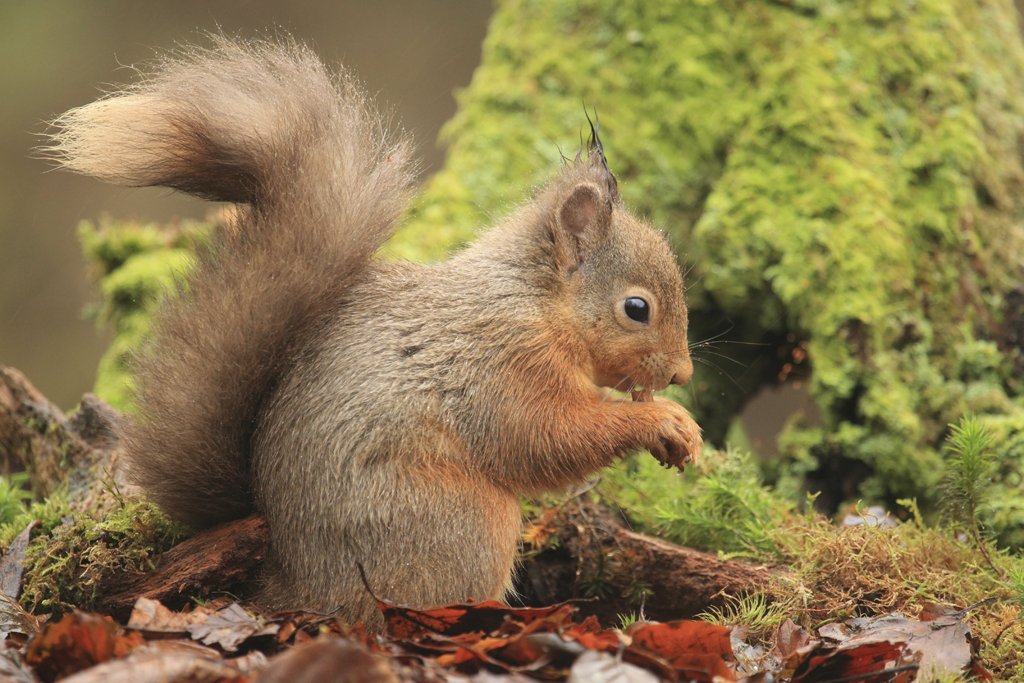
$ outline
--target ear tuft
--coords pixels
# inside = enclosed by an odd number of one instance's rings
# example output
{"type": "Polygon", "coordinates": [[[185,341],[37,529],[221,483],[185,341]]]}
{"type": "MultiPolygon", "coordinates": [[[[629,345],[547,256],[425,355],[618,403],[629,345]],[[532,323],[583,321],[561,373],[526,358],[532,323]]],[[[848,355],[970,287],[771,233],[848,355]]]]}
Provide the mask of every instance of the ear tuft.
{"type": "Polygon", "coordinates": [[[568,233],[578,238],[591,235],[594,231],[602,227],[607,211],[599,191],[592,183],[581,183],[575,187],[562,204],[559,213],[559,220],[562,228],[568,233]]]}

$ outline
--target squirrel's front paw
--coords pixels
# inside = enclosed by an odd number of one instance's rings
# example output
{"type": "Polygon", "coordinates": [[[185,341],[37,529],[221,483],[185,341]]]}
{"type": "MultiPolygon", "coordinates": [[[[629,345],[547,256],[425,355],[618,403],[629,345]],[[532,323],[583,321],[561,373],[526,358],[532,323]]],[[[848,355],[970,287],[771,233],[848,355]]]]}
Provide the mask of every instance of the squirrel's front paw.
{"type": "Polygon", "coordinates": [[[695,462],[700,455],[703,444],[700,428],[685,409],[674,402],[657,397],[650,406],[656,410],[653,438],[643,445],[657,459],[667,467],[678,467],[681,471],[687,463],[695,462]]]}

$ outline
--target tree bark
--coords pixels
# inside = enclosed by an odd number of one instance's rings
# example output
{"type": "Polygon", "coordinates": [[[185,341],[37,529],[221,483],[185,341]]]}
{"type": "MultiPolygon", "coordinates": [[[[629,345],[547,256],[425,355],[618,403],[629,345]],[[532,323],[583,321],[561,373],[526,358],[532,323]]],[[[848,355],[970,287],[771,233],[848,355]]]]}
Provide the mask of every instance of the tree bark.
{"type": "Polygon", "coordinates": [[[70,418],[44,396],[16,368],[0,367],[0,473],[6,476],[19,472],[28,472],[31,489],[38,498],[46,497],[69,479],[72,489],[76,490],[91,479],[89,470],[109,457],[116,443],[116,432],[119,413],[91,394],[84,396],[76,413],[70,418]]]}
{"type": "Polygon", "coordinates": [[[165,552],[157,561],[154,570],[145,573],[116,575],[101,590],[102,597],[97,602],[97,608],[107,612],[120,619],[127,619],[136,600],[140,597],[155,599],[171,609],[180,609],[193,598],[207,597],[216,592],[225,591],[250,581],[266,554],[269,538],[269,531],[265,521],[258,517],[248,517],[200,532],[165,552]]]}

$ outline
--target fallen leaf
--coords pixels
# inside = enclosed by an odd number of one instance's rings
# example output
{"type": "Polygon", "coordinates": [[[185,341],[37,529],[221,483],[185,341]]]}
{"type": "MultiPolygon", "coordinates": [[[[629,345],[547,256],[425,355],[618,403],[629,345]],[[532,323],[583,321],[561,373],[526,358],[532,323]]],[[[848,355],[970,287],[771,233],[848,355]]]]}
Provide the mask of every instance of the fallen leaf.
{"type": "Polygon", "coordinates": [[[496,601],[486,601],[479,603],[464,603],[424,610],[399,606],[384,600],[377,600],[384,617],[389,635],[396,639],[411,639],[430,633],[449,635],[471,632],[489,633],[498,629],[507,619],[513,619],[525,624],[557,613],[562,621],[567,621],[575,609],[569,602],[538,608],[513,608],[496,601]]]}
{"type": "Polygon", "coordinates": [[[292,648],[270,661],[270,665],[259,678],[259,683],[318,683],[322,681],[348,681],[354,683],[398,683],[399,679],[388,660],[372,653],[357,643],[338,637],[322,637],[292,648]]]}
{"type": "Polygon", "coordinates": [[[80,672],[62,680],[61,683],[137,683],[142,680],[148,683],[222,683],[247,681],[249,675],[262,670],[267,665],[265,656],[257,652],[241,658],[226,660],[215,650],[187,641],[159,641],[136,649],[127,657],[106,662],[80,672]]]}
{"type": "Polygon", "coordinates": [[[771,654],[777,658],[778,664],[775,668],[780,677],[787,679],[791,677],[796,669],[822,641],[812,638],[810,634],[791,620],[787,619],[776,632],[775,641],[771,654]]]}
{"type": "Polygon", "coordinates": [[[126,634],[111,618],[76,611],[64,616],[59,622],[47,624],[28,642],[25,661],[34,667],[36,674],[47,683],[106,661],[124,656],[143,643],[142,637],[137,633],[126,634]]]}
{"type": "Polygon", "coordinates": [[[634,646],[638,646],[661,657],[677,670],[695,680],[712,680],[715,676],[727,681],[735,680],[735,676],[725,662],[734,660],[730,638],[731,628],[699,621],[680,620],[666,623],[653,623],[643,622],[635,624],[627,630],[634,646]]]}
{"type": "Polygon", "coordinates": [[[603,652],[587,651],[577,658],[569,672],[568,683],[656,683],[660,679],[652,673],[644,669],[625,662],[610,654],[603,652]]]}
{"type": "Polygon", "coordinates": [[[158,601],[149,598],[139,597],[133,608],[126,627],[133,630],[143,631],[152,634],[160,634],[189,633],[189,627],[207,620],[213,612],[198,607],[190,611],[175,612],[167,608],[158,601]]]}
{"type": "Polygon", "coordinates": [[[356,639],[366,645],[366,632],[360,625],[354,628],[347,627],[343,628],[337,618],[319,613],[310,613],[295,611],[273,613],[267,620],[269,627],[272,623],[277,626],[276,640],[280,644],[297,644],[306,640],[310,636],[315,636],[327,632],[337,635],[353,635],[356,639]]]}
{"type": "Polygon", "coordinates": [[[208,645],[217,645],[227,652],[236,651],[241,644],[249,638],[258,635],[275,635],[279,627],[277,624],[266,624],[250,615],[235,602],[197,622],[189,624],[186,628],[191,637],[208,645]]]}
{"type": "Polygon", "coordinates": [[[585,649],[579,644],[563,637],[562,630],[566,625],[565,616],[572,609],[567,606],[543,618],[534,620],[527,624],[509,619],[503,621],[500,628],[488,634],[471,632],[449,636],[438,634],[427,636],[426,640],[440,646],[448,645],[451,650],[437,656],[436,661],[441,666],[456,668],[463,672],[473,673],[483,665],[504,672],[534,672],[543,669],[554,672],[568,668],[585,649]]]}
{"type": "Polygon", "coordinates": [[[972,648],[969,629],[964,619],[964,612],[955,608],[937,605],[926,605],[921,614],[922,619],[912,619],[898,613],[875,617],[866,617],[849,620],[841,624],[831,624],[819,629],[819,635],[842,645],[849,646],[878,642],[901,643],[907,653],[901,659],[917,661],[922,676],[932,676],[942,674],[962,674],[970,668],[975,658],[972,648]]]}
{"type": "Polygon", "coordinates": [[[33,615],[25,610],[16,599],[10,597],[5,594],[0,593],[0,640],[5,639],[10,633],[19,633],[25,635],[33,635],[39,630],[39,620],[33,615]]]}
{"type": "Polygon", "coordinates": [[[0,562],[0,590],[3,594],[16,601],[20,593],[25,556],[25,552],[29,544],[32,530],[38,525],[38,521],[33,519],[11,542],[6,552],[0,562]]]}
{"type": "Polygon", "coordinates": [[[913,658],[905,655],[903,642],[878,641],[874,642],[836,646],[819,645],[794,671],[791,683],[809,683],[813,681],[846,680],[864,683],[908,682],[915,679],[918,667],[913,658]]]}
{"type": "Polygon", "coordinates": [[[30,671],[25,665],[18,653],[11,651],[0,651],[0,681],[7,683],[35,683],[35,679],[30,671]]]}
{"type": "Polygon", "coordinates": [[[776,634],[775,641],[775,649],[780,658],[784,661],[794,655],[799,653],[800,650],[812,645],[816,642],[804,629],[796,625],[790,618],[781,624],[776,634]]]}

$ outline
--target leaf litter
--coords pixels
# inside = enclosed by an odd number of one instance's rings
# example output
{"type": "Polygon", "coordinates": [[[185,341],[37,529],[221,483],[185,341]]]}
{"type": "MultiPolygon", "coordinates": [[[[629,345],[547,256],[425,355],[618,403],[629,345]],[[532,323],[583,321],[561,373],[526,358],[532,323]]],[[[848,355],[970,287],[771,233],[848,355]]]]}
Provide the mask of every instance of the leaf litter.
{"type": "Polygon", "coordinates": [[[604,628],[594,616],[580,618],[571,602],[536,608],[508,607],[492,601],[418,610],[378,600],[387,627],[384,634],[370,634],[359,625],[352,627],[329,615],[295,612],[265,614],[221,599],[178,612],[150,599],[140,598],[124,627],[109,617],[76,611],[38,627],[25,643],[10,635],[0,665],[3,680],[86,683],[131,681],[268,683],[332,680],[358,671],[365,681],[520,681],[531,680],[645,683],[652,681],[693,681],[697,682],[760,681],[898,683],[959,675],[990,680],[977,658],[977,643],[971,638],[966,610],[928,604],[915,619],[895,613],[826,624],[813,633],[787,620],[764,645],[745,642],[746,629],[698,621],[638,622],[624,630],[604,628]]]}

